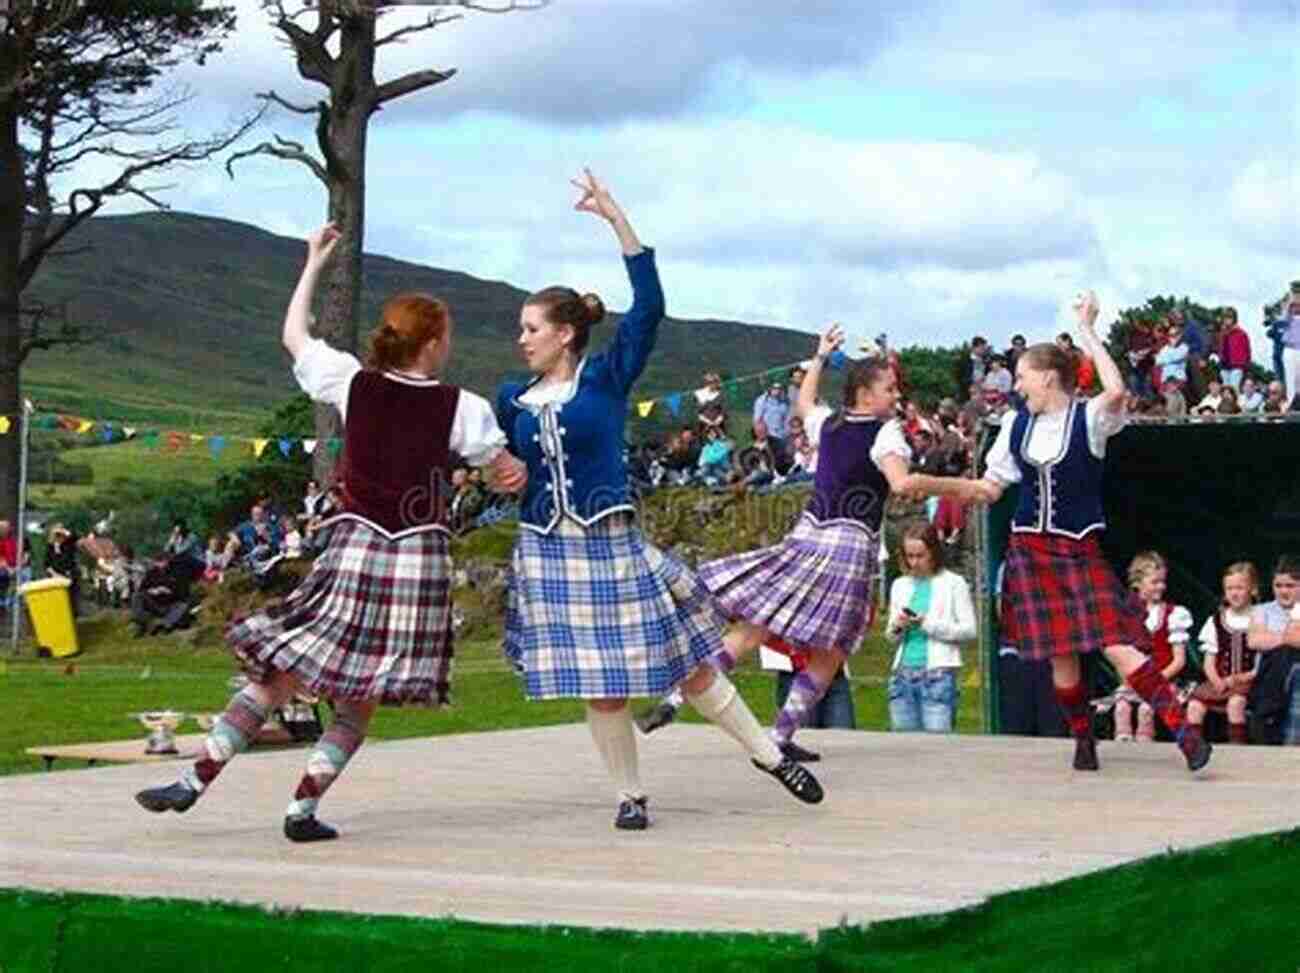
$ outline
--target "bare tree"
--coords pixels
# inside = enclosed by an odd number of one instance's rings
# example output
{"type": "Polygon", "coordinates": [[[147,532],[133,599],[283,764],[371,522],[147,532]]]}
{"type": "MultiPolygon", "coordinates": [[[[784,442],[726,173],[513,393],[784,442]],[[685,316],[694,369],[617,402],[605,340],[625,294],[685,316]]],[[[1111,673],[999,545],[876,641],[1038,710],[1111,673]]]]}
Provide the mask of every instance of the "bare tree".
{"type": "MultiPolygon", "coordinates": [[[[186,92],[155,93],[155,81],[183,59],[204,60],[235,27],[230,7],[205,7],[190,0],[156,0],[139,6],[114,0],[10,0],[8,12],[0,18],[0,415],[17,416],[21,399],[21,369],[30,352],[87,341],[90,331],[69,318],[66,306],[45,304],[24,295],[43,262],[74,251],[67,246],[69,235],[111,200],[131,196],[161,208],[163,186],[155,182],[165,171],[225,152],[257,120],[255,115],[210,138],[195,140],[176,136],[176,112],[188,99],[186,92]],[[77,182],[79,167],[92,161],[109,176],[77,182]]],[[[18,436],[0,436],[0,517],[14,517],[18,505],[18,436]]]]}
{"type": "MultiPolygon", "coordinates": [[[[317,324],[319,333],[340,348],[358,350],[365,212],[365,175],[368,129],[371,116],[388,102],[447,81],[457,73],[455,68],[418,70],[381,83],[374,76],[378,50],[461,18],[465,12],[501,14],[546,6],[549,0],[505,0],[499,3],[454,0],[263,0],[263,5],[295,57],[299,76],[324,88],[327,95],[310,104],[289,99],[272,90],[258,94],[261,101],[314,119],[315,152],[298,142],[280,136],[229,157],[226,167],[233,179],[235,161],[254,155],[267,155],[304,165],[326,188],[328,195],[328,218],[342,232],[334,260],[326,275],[324,297],[317,324]],[[390,7],[435,7],[424,19],[382,32],[381,27],[390,7]]],[[[330,406],[316,408],[316,436],[322,443],[341,434],[340,418],[330,406]]],[[[323,483],[329,479],[335,459],[328,449],[316,450],[314,473],[323,483]]]]}

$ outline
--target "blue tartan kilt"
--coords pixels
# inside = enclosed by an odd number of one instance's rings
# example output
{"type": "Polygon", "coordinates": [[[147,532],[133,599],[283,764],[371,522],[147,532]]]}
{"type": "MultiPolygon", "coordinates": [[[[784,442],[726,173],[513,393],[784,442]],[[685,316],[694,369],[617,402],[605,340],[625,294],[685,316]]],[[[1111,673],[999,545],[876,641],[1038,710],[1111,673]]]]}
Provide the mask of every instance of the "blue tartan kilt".
{"type": "Polygon", "coordinates": [[[547,535],[521,527],[513,554],[507,604],[504,649],[507,659],[521,675],[528,698],[537,700],[572,697],[594,699],[661,695],[670,691],[719,648],[726,620],[709,592],[686,566],[647,542],[629,514],[615,513],[587,527],[564,517],[547,535]]]}

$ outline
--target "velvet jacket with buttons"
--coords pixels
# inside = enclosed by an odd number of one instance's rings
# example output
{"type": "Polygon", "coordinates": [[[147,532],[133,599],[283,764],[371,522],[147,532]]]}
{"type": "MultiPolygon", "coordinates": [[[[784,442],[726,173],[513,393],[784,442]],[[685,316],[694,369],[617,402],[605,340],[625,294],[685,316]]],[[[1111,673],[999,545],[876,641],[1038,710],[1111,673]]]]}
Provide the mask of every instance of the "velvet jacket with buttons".
{"type": "Polygon", "coordinates": [[[507,436],[509,450],[527,464],[529,478],[521,504],[521,526],[540,532],[550,532],[564,515],[586,526],[616,511],[633,511],[624,459],[624,431],[629,390],[643,370],[653,348],[664,311],[664,299],[651,248],[624,258],[633,293],[633,305],[621,320],[612,344],[602,352],[580,359],[575,373],[571,398],[537,407],[519,400],[536,382],[503,384],[497,395],[497,416],[507,436]]]}
{"type": "Polygon", "coordinates": [[[1022,476],[1019,500],[1012,522],[1013,532],[1047,533],[1078,539],[1105,527],[1101,498],[1101,490],[1104,462],[1093,454],[1089,446],[1086,404],[1072,399],[1066,419],[1061,448],[1052,460],[1039,464],[1026,454],[1035,418],[1024,409],[1014,418],[1011,434],[1011,453],[1020,469],[1022,476]]]}

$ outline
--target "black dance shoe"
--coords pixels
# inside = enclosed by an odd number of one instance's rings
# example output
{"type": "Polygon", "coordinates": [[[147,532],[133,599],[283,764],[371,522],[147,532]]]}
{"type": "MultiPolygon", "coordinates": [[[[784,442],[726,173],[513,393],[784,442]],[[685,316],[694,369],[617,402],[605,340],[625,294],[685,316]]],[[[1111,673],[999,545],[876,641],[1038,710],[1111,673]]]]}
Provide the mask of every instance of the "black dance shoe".
{"type": "Polygon", "coordinates": [[[804,763],[817,762],[821,760],[820,753],[805,749],[793,741],[793,739],[777,745],[784,756],[797,763],[804,763]]]}
{"type": "Polygon", "coordinates": [[[284,831],[285,837],[294,842],[311,842],[336,839],[340,835],[336,829],[317,820],[314,815],[295,817],[286,817],[284,821],[284,831]]]}
{"type": "Polygon", "coordinates": [[[614,823],[616,829],[623,830],[642,831],[648,827],[647,798],[641,797],[635,799],[625,800],[620,803],[614,823]]]}
{"type": "Polygon", "coordinates": [[[1189,771],[1195,772],[1204,767],[1210,760],[1213,746],[1205,738],[1200,728],[1188,724],[1178,733],[1178,745],[1185,758],[1189,771]]]}
{"type": "Polygon", "coordinates": [[[817,804],[823,800],[824,794],[822,787],[812,773],[798,763],[784,756],[775,767],[768,768],[756,760],[752,760],[753,765],[758,769],[776,778],[794,797],[808,804],[817,804]]]}
{"type": "Polygon", "coordinates": [[[1081,771],[1099,771],[1099,764],[1095,739],[1088,737],[1076,738],[1076,747],[1073,762],[1073,769],[1081,771]]]}
{"type": "Polygon", "coordinates": [[[677,714],[677,707],[665,701],[661,701],[653,707],[639,715],[635,719],[635,723],[642,733],[647,735],[673,722],[677,714]]]}
{"type": "Polygon", "coordinates": [[[182,813],[189,809],[199,798],[200,793],[180,780],[170,785],[142,790],[134,796],[140,806],[152,812],[159,813],[169,810],[182,813]]]}

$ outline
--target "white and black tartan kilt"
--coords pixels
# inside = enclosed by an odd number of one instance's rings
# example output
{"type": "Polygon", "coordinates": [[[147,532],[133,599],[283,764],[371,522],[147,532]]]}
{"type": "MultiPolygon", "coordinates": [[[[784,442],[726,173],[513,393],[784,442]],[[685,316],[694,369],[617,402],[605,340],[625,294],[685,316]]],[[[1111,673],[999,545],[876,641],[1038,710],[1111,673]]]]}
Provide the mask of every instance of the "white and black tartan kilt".
{"type": "Polygon", "coordinates": [[[629,514],[615,513],[587,527],[563,517],[548,535],[521,528],[512,559],[504,648],[507,658],[522,676],[528,698],[619,698],[666,694],[720,647],[725,620],[710,594],[688,568],[647,542],[629,514]]]}
{"type": "Polygon", "coordinates": [[[363,522],[348,517],[333,524],[328,543],[301,584],[282,601],[257,614],[233,621],[226,630],[227,642],[250,678],[263,683],[277,671],[290,672],[315,694],[334,700],[372,700],[387,704],[448,702],[453,651],[450,621],[451,562],[446,534],[432,529],[392,539],[363,522]]]}

